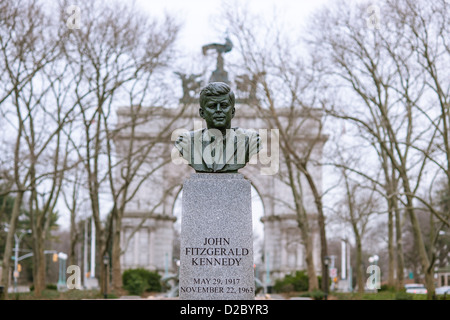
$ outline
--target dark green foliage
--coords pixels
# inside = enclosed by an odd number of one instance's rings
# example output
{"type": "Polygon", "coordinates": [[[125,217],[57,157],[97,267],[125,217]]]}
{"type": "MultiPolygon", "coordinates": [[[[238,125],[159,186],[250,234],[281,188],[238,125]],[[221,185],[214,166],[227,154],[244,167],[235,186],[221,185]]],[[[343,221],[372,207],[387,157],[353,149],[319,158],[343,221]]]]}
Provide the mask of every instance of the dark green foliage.
{"type": "Polygon", "coordinates": [[[46,287],[46,289],[51,290],[57,290],[57,285],[55,284],[47,284],[46,287]]]}
{"type": "Polygon", "coordinates": [[[390,286],[386,284],[385,284],[381,285],[379,292],[380,291],[382,291],[395,292],[396,290],[394,286],[390,286]]]}
{"type": "Polygon", "coordinates": [[[325,296],[325,293],[323,291],[319,290],[315,290],[309,293],[311,298],[314,300],[323,300],[325,296]]]}
{"type": "MultiPolygon", "coordinates": [[[[0,259],[3,259],[3,253],[6,243],[7,231],[6,233],[5,228],[10,222],[15,200],[16,199],[14,196],[6,195],[0,195],[0,259]]],[[[30,219],[29,212],[22,208],[21,207],[19,217],[17,221],[16,229],[15,229],[18,234],[24,230],[28,230],[32,229],[30,219]]],[[[58,219],[58,212],[53,212],[49,215],[50,219],[50,227],[46,235],[46,239],[51,239],[50,229],[54,229],[58,227],[57,221],[58,219]]],[[[25,249],[31,250],[33,247],[33,242],[31,234],[26,234],[22,239],[20,245],[22,250],[25,249]]],[[[2,185],[0,185],[0,191],[2,191],[2,185]]],[[[23,263],[27,263],[29,261],[23,261],[23,263]]],[[[31,261],[32,259],[28,260],[31,261]]]]}
{"type": "Polygon", "coordinates": [[[319,290],[315,290],[310,292],[305,292],[299,295],[299,297],[309,297],[313,299],[314,300],[323,300],[325,296],[325,293],[323,291],[319,290]]]}
{"type": "Polygon", "coordinates": [[[308,291],[308,281],[309,280],[308,275],[304,272],[306,271],[296,271],[295,275],[286,275],[284,279],[280,279],[276,280],[274,287],[274,290],[277,292],[304,291],[308,291]]]}
{"type": "Polygon", "coordinates": [[[413,296],[411,294],[404,292],[397,292],[395,296],[395,300],[413,300],[413,296]]]}
{"type": "Polygon", "coordinates": [[[131,294],[137,295],[141,295],[144,291],[153,292],[160,292],[162,288],[160,282],[161,276],[156,272],[152,272],[142,268],[136,269],[130,269],[125,271],[122,276],[123,283],[123,287],[131,294]]]}
{"type": "Polygon", "coordinates": [[[130,294],[135,295],[140,295],[144,292],[146,285],[145,281],[139,274],[135,273],[130,273],[126,278],[126,283],[124,280],[124,287],[130,294]]]}

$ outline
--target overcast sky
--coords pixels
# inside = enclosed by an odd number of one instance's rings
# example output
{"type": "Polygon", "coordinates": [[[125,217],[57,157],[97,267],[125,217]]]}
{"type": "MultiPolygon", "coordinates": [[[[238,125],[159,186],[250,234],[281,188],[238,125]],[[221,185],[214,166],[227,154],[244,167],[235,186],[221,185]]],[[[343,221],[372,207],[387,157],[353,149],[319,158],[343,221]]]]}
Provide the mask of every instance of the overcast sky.
{"type": "Polygon", "coordinates": [[[157,16],[161,16],[166,12],[178,18],[183,24],[179,39],[179,45],[190,53],[201,52],[201,47],[206,44],[213,42],[220,42],[224,40],[225,30],[217,30],[217,20],[220,16],[221,8],[228,3],[232,5],[248,5],[249,10],[253,13],[266,17],[271,17],[276,10],[278,16],[283,19],[285,23],[291,24],[299,32],[308,15],[315,9],[332,0],[240,0],[238,1],[206,0],[136,0],[136,4],[151,15],[157,16]]]}
{"type": "MultiPolygon", "coordinates": [[[[186,57],[201,56],[201,47],[206,44],[213,42],[224,42],[226,29],[220,30],[220,24],[217,20],[224,5],[247,5],[250,12],[260,15],[263,18],[271,18],[275,12],[285,24],[292,25],[292,30],[297,30],[302,33],[302,26],[306,21],[309,14],[330,0],[229,0],[225,1],[221,0],[135,0],[138,7],[148,12],[150,16],[162,17],[166,13],[176,17],[182,24],[182,26],[177,43],[179,48],[186,53],[186,57]]],[[[69,228],[69,214],[61,208],[59,223],[64,228],[69,228]]],[[[262,210],[262,206],[255,203],[254,204],[258,211],[262,210]]],[[[259,212],[256,216],[260,216],[263,212],[259,212]]],[[[260,232],[262,226],[259,226],[258,230],[260,232]]]]}

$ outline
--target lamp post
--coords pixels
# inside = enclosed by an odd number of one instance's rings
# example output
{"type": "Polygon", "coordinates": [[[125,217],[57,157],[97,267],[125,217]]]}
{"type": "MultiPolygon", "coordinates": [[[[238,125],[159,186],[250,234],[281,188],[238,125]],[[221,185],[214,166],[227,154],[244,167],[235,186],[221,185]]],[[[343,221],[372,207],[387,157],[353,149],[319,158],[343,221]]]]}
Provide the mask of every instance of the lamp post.
{"type": "Polygon", "coordinates": [[[57,285],[58,291],[66,291],[67,289],[66,276],[66,261],[68,257],[68,255],[62,252],[58,252],[57,256],[59,263],[59,277],[57,285]]]}
{"type": "Polygon", "coordinates": [[[22,232],[18,237],[14,232],[15,243],[15,247],[14,252],[15,250],[14,265],[14,274],[13,272],[14,280],[14,291],[16,294],[17,290],[17,285],[19,274],[18,267],[19,251],[20,243],[22,239],[25,234],[31,234],[31,230],[25,230],[27,231],[22,231],[22,232]]]}
{"type": "Polygon", "coordinates": [[[266,262],[266,269],[265,286],[265,293],[272,293],[271,290],[271,288],[269,288],[270,280],[270,272],[269,257],[269,253],[267,253],[265,258],[266,262]]]}
{"type": "Polygon", "coordinates": [[[324,295],[324,299],[327,300],[329,289],[329,268],[330,260],[331,260],[329,256],[325,256],[324,261],[324,262],[326,269],[326,273],[324,273],[325,277],[325,278],[321,280],[325,282],[324,283],[323,287],[325,290],[324,295]]]}
{"type": "Polygon", "coordinates": [[[166,251],[165,256],[165,271],[164,276],[167,277],[168,275],[169,263],[168,254],[166,251]]]}
{"type": "Polygon", "coordinates": [[[109,260],[109,256],[107,253],[103,258],[103,263],[105,267],[105,271],[104,286],[104,299],[107,299],[107,295],[108,281],[108,270],[109,260]]]}

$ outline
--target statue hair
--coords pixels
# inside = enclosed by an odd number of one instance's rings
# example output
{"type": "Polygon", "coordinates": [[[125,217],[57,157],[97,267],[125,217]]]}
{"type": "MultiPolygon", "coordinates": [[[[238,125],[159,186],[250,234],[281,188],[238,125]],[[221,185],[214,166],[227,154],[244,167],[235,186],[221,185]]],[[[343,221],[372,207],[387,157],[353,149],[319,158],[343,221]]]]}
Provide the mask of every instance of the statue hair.
{"type": "Polygon", "coordinates": [[[228,94],[231,106],[233,106],[234,108],[235,102],[235,97],[234,93],[231,89],[226,83],[222,82],[212,82],[202,89],[200,93],[200,105],[203,109],[204,104],[206,103],[208,95],[209,96],[218,96],[228,94]]]}

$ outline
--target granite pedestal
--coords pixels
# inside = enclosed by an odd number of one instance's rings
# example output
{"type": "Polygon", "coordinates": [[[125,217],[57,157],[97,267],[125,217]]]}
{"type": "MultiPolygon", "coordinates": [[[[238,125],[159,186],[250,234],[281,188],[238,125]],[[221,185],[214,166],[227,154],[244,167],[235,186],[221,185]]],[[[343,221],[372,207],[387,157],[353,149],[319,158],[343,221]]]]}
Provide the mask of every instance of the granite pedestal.
{"type": "Polygon", "coordinates": [[[181,241],[179,287],[180,299],[188,300],[247,300],[254,299],[255,293],[253,262],[252,218],[251,203],[251,183],[238,173],[196,173],[186,180],[183,187],[181,231],[181,241]]]}

